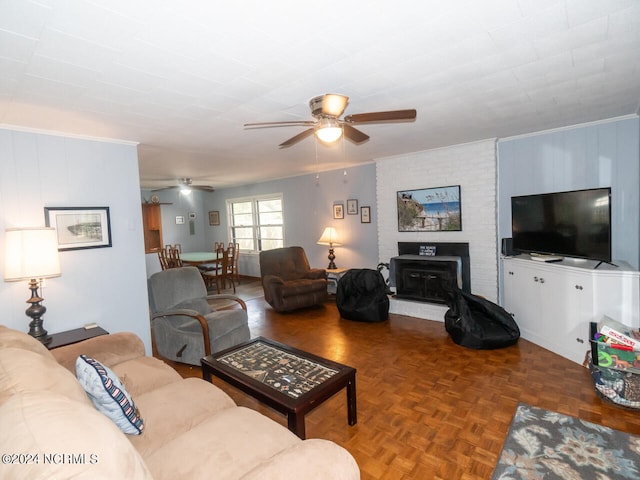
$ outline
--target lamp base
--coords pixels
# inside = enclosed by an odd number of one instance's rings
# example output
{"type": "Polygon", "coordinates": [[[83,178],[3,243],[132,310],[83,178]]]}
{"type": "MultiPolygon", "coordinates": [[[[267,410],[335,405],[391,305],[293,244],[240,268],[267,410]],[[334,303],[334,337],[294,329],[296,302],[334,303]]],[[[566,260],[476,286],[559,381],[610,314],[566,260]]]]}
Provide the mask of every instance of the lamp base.
{"type": "Polygon", "coordinates": [[[333,248],[329,248],[329,253],[328,257],[329,261],[328,269],[336,269],[337,267],[335,263],[334,262],[335,259],[334,250],[333,248]]]}
{"type": "Polygon", "coordinates": [[[48,333],[42,326],[42,321],[41,319],[39,325],[34,322],[35,321],[30,322],[30,329],[28,334],[36,339],[45,345],[49,344],[52,340],[52,337],[48,333]]]}
{"type": "Polygon", "coordinates": [[[44,300],[38,294],[38,289],[39,285],[37,279],[31,279],[29,285],[31,292],[31,296],[27,301],[30,305],[25,312],[32,320],[29,325],[30,327],[28,334],[35,338],[45,345],[51,342],[52,338],[44,328],[42,317],[46,311],[46,307],[40,304],[44,300]]]}

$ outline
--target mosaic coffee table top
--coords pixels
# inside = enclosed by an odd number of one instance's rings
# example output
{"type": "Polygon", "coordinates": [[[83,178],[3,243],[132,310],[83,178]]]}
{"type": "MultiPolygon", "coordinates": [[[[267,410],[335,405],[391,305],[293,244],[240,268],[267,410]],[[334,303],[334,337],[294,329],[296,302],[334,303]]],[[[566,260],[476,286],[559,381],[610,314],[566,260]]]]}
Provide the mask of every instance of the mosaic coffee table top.
{"type": "Polygon", "coordinates": [[[288,352],[261,341],[256,342],[220,357],[217,360],[270,387],[284,394],[297,398],[335,375],[338,371],[288,352]]]}
{"type": "Polygon", "coordinates": [[[211,383],[213,375],[223,380],[263,403],[278,411],[287,415],[288,428],[300,438],[305,439],[305,414],[316,408],[343,389],[346,391],[348,424],[352,426],[357,423],[356,380],[356,369],[348,366],[263,337],[257,337],[246,342],[201,359],[203,379],[211,383]]]}

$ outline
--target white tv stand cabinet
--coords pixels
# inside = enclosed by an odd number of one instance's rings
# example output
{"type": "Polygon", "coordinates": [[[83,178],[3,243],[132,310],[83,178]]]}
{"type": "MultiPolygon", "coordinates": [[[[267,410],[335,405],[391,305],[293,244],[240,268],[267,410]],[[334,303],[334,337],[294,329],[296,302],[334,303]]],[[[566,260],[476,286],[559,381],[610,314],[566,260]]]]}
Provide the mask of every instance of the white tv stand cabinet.
{"type": "Polygon", "coordinates": [[[522,337],[575,362],[582,363],[589,348],[589,321],[601,321],[603,314],[630,326],[639,327],[640,272],[634,270],[625,262],[614,262],[618,267],[603,263],[594,269],[599,262],[566,258],[560,262],[548,263],[532,260],[528,254],[515,257],[503,257],[503,306],[513,317],[520,329],[522,337]]]}

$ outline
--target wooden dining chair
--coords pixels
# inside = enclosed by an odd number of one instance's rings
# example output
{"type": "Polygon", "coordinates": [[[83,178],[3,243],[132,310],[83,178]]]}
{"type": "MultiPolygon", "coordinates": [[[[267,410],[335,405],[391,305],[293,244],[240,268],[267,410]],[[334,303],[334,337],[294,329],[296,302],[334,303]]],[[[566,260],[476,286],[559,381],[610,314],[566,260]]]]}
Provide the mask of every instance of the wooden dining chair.
{"type": "Polygon", "coordinates": [[[234,243],[234,253],[233,272],[233,276],[235,280],[236,280],[238,284],[240,283],[240,279],[239,268],[238,269],[239,262],[240,250],[239,243],[234,243]]]}
{"type": "Polygon", "coordinates": [[[226,254],[223,259],[226,264],[222,267],[224,271],[223,283],[225,288],[226,288],[227,281],[233,289],[234,294],[236,291],[234,275],[234,268],[236,256],[237,252],[234,244],[230,244],[226,251],[226,254]]]}
{"type": "Polygon", "coordinates": [[[235,283],[240,284],[240,279],[239,275],[238,266],[239,260],[238,262],[240,251],[238,243],[229,242],[228,246],[229,258],[229,274],[235,283]]]}
{"type": "Polygon", "coordinates": [[[183,266],[183,263],[180,256],[180,249],[175,247],[176,246],[172,246],[170,250],[170,255],[169,253],[170,259],[170,268],[178,268],[183,266]]]}
{"type": "Polygon", "coordinates": [[[225,286],[224,279],[227,266],[226,257],[226,250],[222,247],[218,247],[216,250],[216,261],[201,265],[199,267],[207,288],[210,288],[215,285],[218,294],[220,293],[221,285],[224,290],[225,286]]]}
{"type": "Polygon", "coordinates": [[[158,253],[158,256],[161,268],[163,270],[170,268],[169,264],[171,259],[167,256],[167,252],[166,248],[160,248],[157,253],[158,253]]]}

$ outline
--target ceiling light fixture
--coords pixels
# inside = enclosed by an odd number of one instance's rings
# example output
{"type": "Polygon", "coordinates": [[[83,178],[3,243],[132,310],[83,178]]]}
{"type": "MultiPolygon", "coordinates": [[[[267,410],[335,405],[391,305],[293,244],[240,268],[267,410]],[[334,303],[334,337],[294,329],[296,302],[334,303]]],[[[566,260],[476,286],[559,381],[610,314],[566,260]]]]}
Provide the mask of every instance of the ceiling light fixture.
{"type": "Polygon", "coordinates": [[[342,135],[342,129],[338,121],[334,118],[324,117],[319,120],[316,129],[315,133],[318,139],[326,143],[332,143],[338,140],[342,135]]]}
{"type": "Polygon", "coordinates": [[[191,187],[192,181],[190,178],[182,178],[180,181],[181,185],[180,186],[180,190],[179,190],[182,195],[189,195],[192,191],[191,187]]]}

